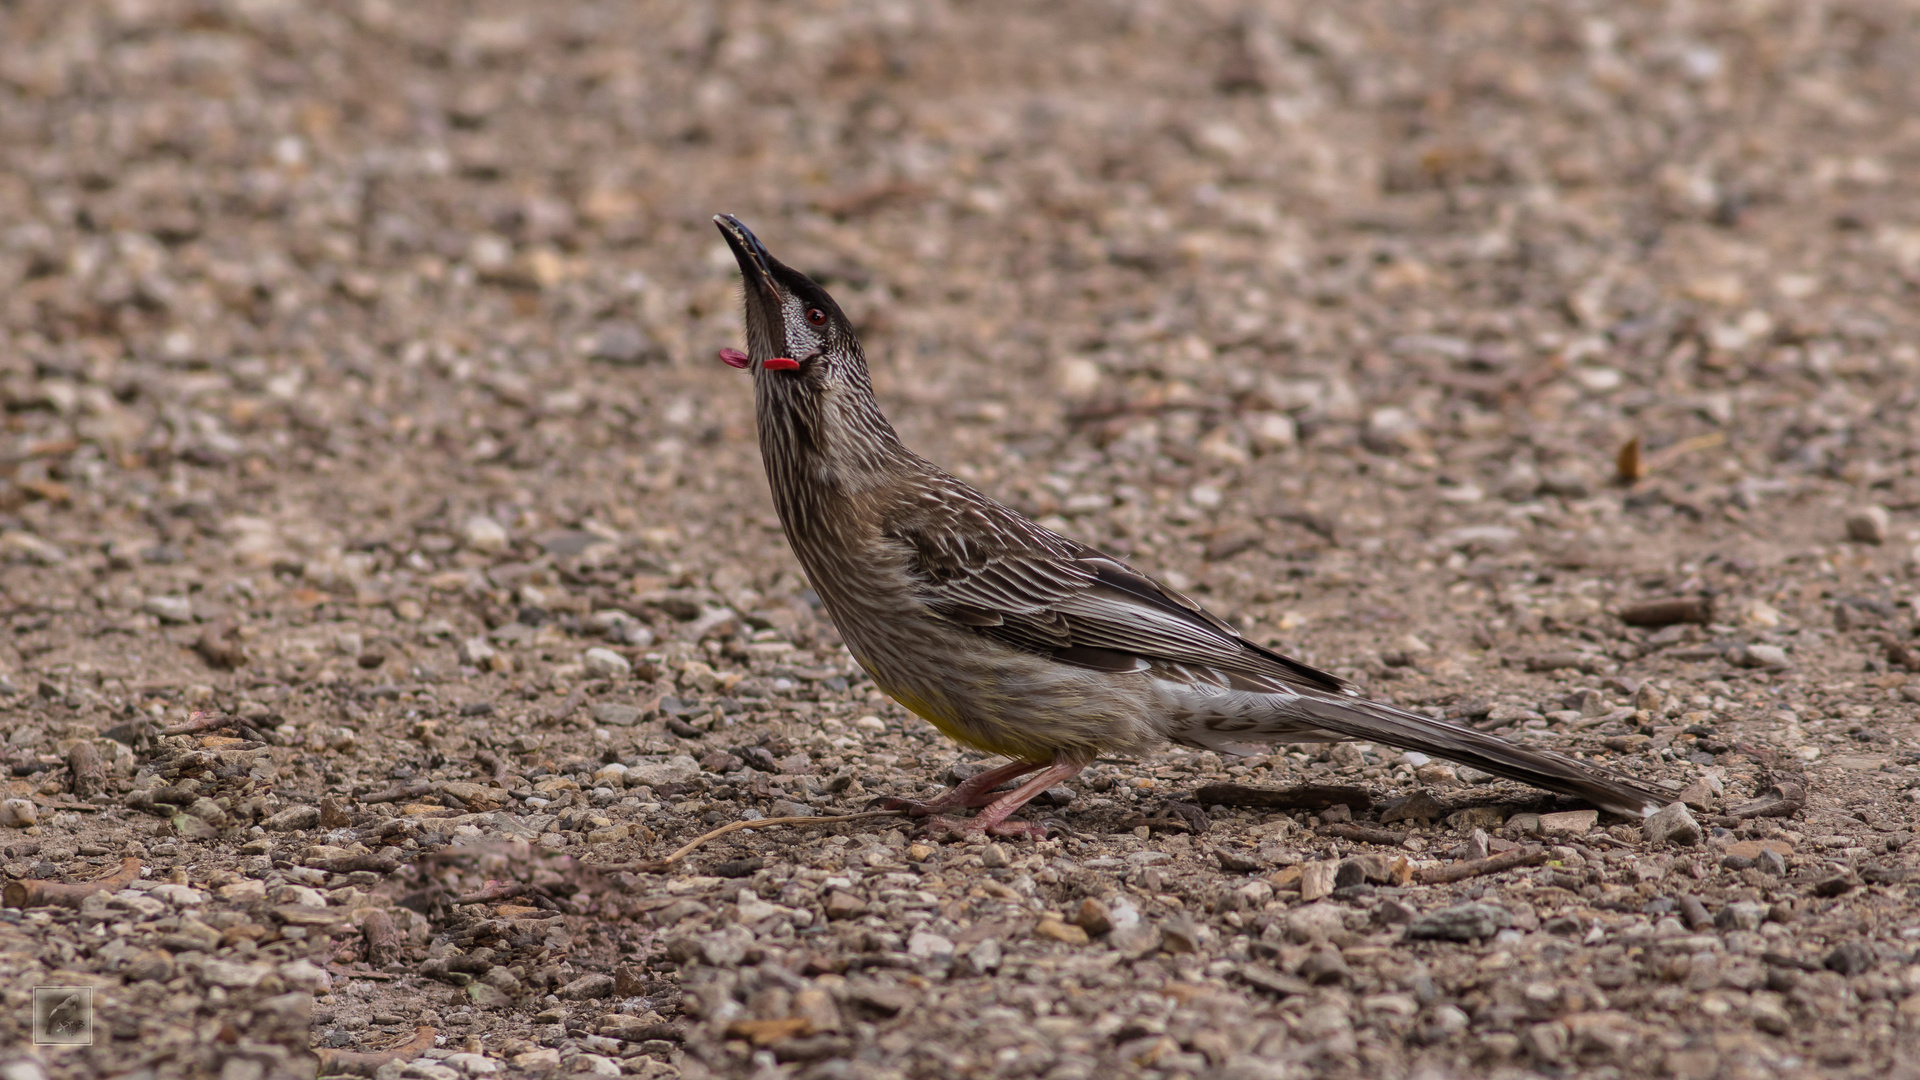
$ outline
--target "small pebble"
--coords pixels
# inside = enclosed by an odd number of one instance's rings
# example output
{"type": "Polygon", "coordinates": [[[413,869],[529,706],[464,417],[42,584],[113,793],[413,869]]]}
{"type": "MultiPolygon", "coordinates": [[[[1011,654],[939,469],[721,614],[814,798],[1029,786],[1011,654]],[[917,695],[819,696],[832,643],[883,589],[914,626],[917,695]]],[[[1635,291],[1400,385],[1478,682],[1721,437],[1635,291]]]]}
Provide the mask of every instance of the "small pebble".
{"type": "Polygon", "coordinates": [[[1885,544],[1889,535],[1891,522],[1888,510],[1880,505],[1868,505],[1851,510],[1844,519],[1847,538],[1858,543],[1877,545],[1885,544]]]}
{"type": "Polygon", "coordinates": [[[1606,713],[1609,707],[1605,697],[1600,691],[1588,688],[1574,691],[1561,700],[1566,709],[1577,711],[1582,719],[1600,716],[1606,713]]]}
{"type": "Polygon", "coordinates": [[[1749,901],[1734,901],[1723,907],[1715,917],[1714,922],[1719,929],[1750,931],[1757,930],[1767,917],[1767,905],[1749,901]]]}
{"type": "Polygon", "coordinates": [[[828,919],[836,921],[855,918],[865,913],[867,909],[866,903],[858,897],[843,890],[835,890],[829,894],[825,904],[825,913],[828,919]]]}
{"type": "Polygon", "coordinates": [[[1096,898],[1088,897],[1083,900],[1076,913],[1074,922],[1089,935],[1100,936],[1110,933],[1115,929],[1112,913],[1106,904],[1096,898]]]}
{"type": "Polygon", "coordinates": [[[1738,666],[1747,668],[1784,669],[1792,666],[1792,660],[1782,647],[1768,644],[1749,644],[1734,646],[1727,654],[1728,661],[1738,666]]]}
{"type": "Polygon", "coordinates": [[[1657,714],[1662,710],[1664,702],[1661,690],[1651,683],[1642,683],[1633,696],[1633,707],[1637,710],[1641,710],[1657,714]]]}
{"type": "Polygon", "coordinates": [[[1002,950],[997,938],[986,938],[969,949],[963,958],[964,973],[979,974],[991,974],[1000,967],[1002,959],[1002,950]]]}
{"type": "Polygon", "coordinates": [[[484,554],[496,554],[505,550],[509,543],[507,531],[497,522],[487,516],[474,516],[467,520],[462,529],[462,540],[468,549],[484,554]]]}
{"type": "Polygon", "coordinates": [[[614,680],[624,680],[630,677],[632,672],[632,665],[626,658],[611,650],[599,646],[585,651],[582,658],[582,662],[589,676],[614,680]]]}
{"type": "Polygon", "coordinates": [[[1040,919],[1034,930],[1034,934],[1038,937],[1071,945],[1087,945],[1090,939],[1088,931],[1079,926],[1064,922],[1057,918],[1049,916],[1040,919]]]}
{"type": "Polygon", "coordinates": [[[1337,985],[1347,982],[1352,976],[1351,970],[1338,951],[1330,948],[1314,950],[1300,964],[1297,974],[1312,985],[1337,985]]]}
{"type": "Polygon", "coordinates": [[[463,640],[457,651],[457,657],[462,664],[474,667],[485,667],[497,654],[495,649],[483,638],[475,637],[463,640]]]}
{"type": "Polygon", "coordinates": [[[188,597],[173,595],[158,595],[149,597],[142,603],[142,610],[169,624],[185,624],[193,621],[192,606],[188,597]]]}

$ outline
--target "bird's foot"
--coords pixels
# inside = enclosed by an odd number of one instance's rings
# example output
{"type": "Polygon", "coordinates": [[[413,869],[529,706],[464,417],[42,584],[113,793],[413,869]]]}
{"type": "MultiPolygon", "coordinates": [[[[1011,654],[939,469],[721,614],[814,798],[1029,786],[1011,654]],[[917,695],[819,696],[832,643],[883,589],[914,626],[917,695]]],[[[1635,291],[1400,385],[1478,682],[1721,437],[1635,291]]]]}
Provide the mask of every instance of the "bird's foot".
{"type": "Polygon", "coordinates": [[[958,818],[945,815],[934,815],[926,818],[922,824],[923,831],[931,835],[951,835],[957,838],[976,840],[986,836],[1014,839],[1044,840],[1049,832],[1049,827],[1045,824],[1013,820],[1007,820],[986,824],[977,818],[958,818]]]}

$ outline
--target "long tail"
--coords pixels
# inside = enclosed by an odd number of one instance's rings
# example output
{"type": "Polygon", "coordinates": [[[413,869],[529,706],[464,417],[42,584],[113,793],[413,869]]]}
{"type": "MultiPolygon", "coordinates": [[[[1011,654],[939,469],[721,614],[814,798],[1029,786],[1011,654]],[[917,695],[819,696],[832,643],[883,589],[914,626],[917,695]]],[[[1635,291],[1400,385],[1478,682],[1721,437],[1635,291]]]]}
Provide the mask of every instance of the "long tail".
{"type": "Polygon", "coordinates": [[[1433,719],[1389,705],[1354,696],[1307,691],[1291,695],[1262,695],[1279,706],[1273,720],[1214,733],[1214,739],[1194,739],[1192,729],[1182,733],[1189,739],[1225,750],[1251,742],[1324,741],[1328,736],[1376,742],[1407,750],[1414,750],[1543,789],[1579,798],[1607,811],[1627,817],[1646,817],[1673,801],[1672,795],[1634,779],[1551,752],[1524,747],[1466,726],[1433,719]]]}

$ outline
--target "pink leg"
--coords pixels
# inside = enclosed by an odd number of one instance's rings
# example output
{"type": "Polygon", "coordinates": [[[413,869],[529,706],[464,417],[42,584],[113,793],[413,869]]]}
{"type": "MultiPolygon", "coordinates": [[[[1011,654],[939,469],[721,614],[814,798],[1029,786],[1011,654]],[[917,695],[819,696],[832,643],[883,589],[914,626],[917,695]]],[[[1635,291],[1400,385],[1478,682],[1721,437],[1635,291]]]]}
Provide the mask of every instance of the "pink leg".
{"type": "Polygon", "coordinates": [[[961,835],[984,833],[1001,836],[1023,836],[1037,839],[1045,836],[1045,827],[1022,822],[1007,821],[1010,816],[1044,790],[1073,777],[1084,768],[1084,764],[1056,761],[1016,789],[989,803],[982,812],[970,819],[950,819],[943,816],[930,819],[929,828],[942,828],[961,835]]]}
{"type": "Polygon", "coordinates": [[[992,791],[1002,783],[1040,768],[1041,764],[1015,761],[979,774],[964,781],[950,790],[924,802],[894,798],[879,800],[877,804],[886,809],[904,809],[914,816],[925,816],[956,808],[968,808],[986,805],[994,801],[992,791]]]}

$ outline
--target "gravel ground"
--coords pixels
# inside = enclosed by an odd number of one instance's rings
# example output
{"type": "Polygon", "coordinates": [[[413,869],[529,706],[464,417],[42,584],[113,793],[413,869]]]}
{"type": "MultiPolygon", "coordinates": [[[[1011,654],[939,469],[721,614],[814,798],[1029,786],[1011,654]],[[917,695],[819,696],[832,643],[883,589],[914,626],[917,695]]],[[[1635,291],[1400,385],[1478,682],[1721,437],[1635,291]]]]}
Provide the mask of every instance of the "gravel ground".
{"type": "Polygon", "coordinates": [[[349,1071],[435,1080],[548,1074],[781,1077],[1900,1076],[1920,1058],[1920,879],[1914,878],[1920,774],[1920,304],[1920,13],[1893,0],[1481,3],[563,3],[20,0],[0,6],[0,593],[4,593],[0,1077],[282,1077],[349,1071]],[[887,817],[728,834],[662,871],[645,863],[725,822],[859,812],[876,795],[921,796],[982,765],[872,690],[820,615],[771,518],[743,379],[712,357],[740,340],[734,267],[707,218],[724,209],[827,284],[861,326],[884,404],[911,444],[1021,510],[1154,569],[1260,638],[1388,697],[1667,783],[1693,809],[1643,830],[1468,771],[1361,744],[1103,762],[1035,807],[1058,828],[1040,843],[956,843],[887,817]],[[28,1048],[31,986],[93,987],[93,1046],[28,1048]],[[28,882],[78,881],[124,874],[84,899],[28,882]]]}

